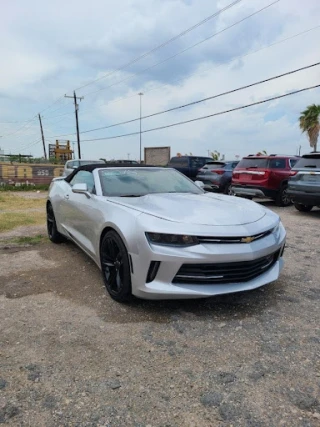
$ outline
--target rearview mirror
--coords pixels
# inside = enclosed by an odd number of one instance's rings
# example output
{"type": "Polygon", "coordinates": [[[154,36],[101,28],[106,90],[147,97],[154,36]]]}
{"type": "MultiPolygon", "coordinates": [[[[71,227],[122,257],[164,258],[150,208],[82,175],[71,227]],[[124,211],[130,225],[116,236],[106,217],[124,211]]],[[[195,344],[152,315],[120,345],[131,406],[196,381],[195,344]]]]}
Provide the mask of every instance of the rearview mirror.
{"type": "Polygon", "coordinates": [[[91,196],[90,192],[88,191],[88,187],[86,183],[77,183],[79,184],[74,184],[74,186],[72,188],[72,192],[75,193],[81,194],[85,194],[87,198],[90,198],[91,196]]]}
{"type": "Polygon", "coordinates": [[[195,181],[195,186],[196,184],[199,188],[204,189],[204,183],[201,181],[195,181]]]}

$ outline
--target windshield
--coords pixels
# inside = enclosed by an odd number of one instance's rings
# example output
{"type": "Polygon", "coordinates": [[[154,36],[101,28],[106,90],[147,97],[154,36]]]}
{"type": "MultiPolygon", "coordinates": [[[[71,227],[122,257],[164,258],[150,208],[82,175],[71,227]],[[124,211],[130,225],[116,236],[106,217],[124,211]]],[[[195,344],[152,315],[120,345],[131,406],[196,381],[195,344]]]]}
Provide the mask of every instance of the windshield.
{"type": "Polygon", "coordinates": [[[264,168],[268,167],[268,159],[266,158],[245,158],[241,160],[238,165],[237,168],[264,168]]]}
{"type": "Polygon", "coordinates": [[[193,168],[199,168],[203,166],[207,163],[213,160],[212,158],[197,157],[194,157],[190,158],[190,166],[193,168]]]}
{"type": "Polygon", "coordinates": [[[204,192],[192,182],[177,171],[166,169],[123,168],[119,169],[104,169],[99,171],[103,196],[118,196],[122,197],[129,196],[141,196],[156,193],[184,193],[201,194],[204,192]]]}
{"type": "Polygon", "coordinates": [[[220,169],[225,167],[227,165],[223,162],[207,162],[204,168],[216,169],[220,169]]]}
{"type": "Polygon", "coordinates": [[[79,160],[79,166],[89,165],[94,164],[103,164],[106,162],[99,160],[79,160]]]}
{"type": "Polygon", "coordinates": [[[304,168],[320,168],[320,156],[314,155],[315,156],[305,157],[304,157],[298,160],[294,167],[295,169],[304,168]]]}

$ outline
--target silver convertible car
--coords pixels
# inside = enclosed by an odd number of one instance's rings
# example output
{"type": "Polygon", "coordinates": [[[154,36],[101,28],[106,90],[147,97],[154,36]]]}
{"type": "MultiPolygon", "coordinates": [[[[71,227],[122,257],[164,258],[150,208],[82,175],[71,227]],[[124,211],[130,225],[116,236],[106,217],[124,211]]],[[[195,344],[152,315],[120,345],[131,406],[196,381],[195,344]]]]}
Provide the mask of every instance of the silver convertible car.
{"type": "Polygon", "coordinates": [[[128,301],[132,295],[147,299],[167,299],[200,298],[253,289],[277,280],[282,267],[286,233],[278,215],[258,204],[242,198],[204,192],[201,187],[173,169],[125,165],[96,165],[81,166],[67,177],[57,178],[51,183],[47,203],[47,224],[49,237],[55,244],[69,238],[91,257],[101,270],[107,291],[117,301],[128,301]]]}

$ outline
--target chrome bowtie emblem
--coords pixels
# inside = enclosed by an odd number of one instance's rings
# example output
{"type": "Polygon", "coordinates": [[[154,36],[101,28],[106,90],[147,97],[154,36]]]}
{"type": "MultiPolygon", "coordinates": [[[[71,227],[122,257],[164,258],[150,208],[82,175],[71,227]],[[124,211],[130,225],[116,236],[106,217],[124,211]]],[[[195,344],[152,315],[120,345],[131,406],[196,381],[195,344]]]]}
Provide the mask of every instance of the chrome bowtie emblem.
{"type": "Polygon", "coordinates": [[[246,237],[241,239],[241,243],[251,243],[254,239],[254,237],[246,237]]]}

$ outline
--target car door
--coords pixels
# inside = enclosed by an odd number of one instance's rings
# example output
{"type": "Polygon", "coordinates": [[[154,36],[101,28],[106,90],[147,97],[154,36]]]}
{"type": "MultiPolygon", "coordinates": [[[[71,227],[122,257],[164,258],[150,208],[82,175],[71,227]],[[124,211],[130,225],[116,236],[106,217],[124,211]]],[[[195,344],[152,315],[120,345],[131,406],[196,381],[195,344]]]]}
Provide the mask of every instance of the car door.
{"type": "Polygon", "coordinates": [[[287,167],[286,159],[284,158],[279,158],[275,157],[269,161],[270,174],[269,179],[269,187],[273,189],[280,189],[281,185],[283,181],[288,179],[289,175],[289,167],[287,167]]]}
{"type": "Polygon", "coordinates": [[[63,225],[70,237],[90,255],[94,256],[95,251],[94,249],[98,231],[99,218],[101,217],[98,207],[98,200],[95,194],[95,186],[92,172],[81,170],[72,178],[69,184],[69,190],[64,194],[64,198],[61,204],[60,213],[63,220],[63,225]],[[87,184],[90,197],[82,193],[73,193],[72,190],[73,185],[83,183],[87,184]]]}

